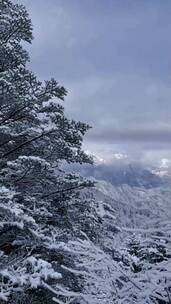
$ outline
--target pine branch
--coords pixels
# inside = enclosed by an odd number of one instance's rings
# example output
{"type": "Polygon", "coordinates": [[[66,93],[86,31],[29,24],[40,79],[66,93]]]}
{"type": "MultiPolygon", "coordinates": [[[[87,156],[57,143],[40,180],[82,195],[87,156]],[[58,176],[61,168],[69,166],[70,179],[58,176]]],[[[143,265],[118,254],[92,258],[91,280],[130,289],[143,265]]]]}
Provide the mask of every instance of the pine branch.
{"type": "Polygon", "coordinates": [[[53,130],[45,133],[43,133],[38,136],[26,141],[13,149],[4,154],[3,154],[1,158],[5,158],[11,154],[17,151],[27,145],[28,145],[33,142],[45,136],[50,134],[51,133],[55,131],[53,130]]]}
{"type": "Polygon", "coordinates": [[[49,197],[53,195],[62,193],[72,191],[73,190],[82,189],[86,186],[84,185],[76,185],[78,186],[67,188],[68,189],[64,189],[52,192],[48,194],[42,196],[41,198],[43,199],[49,197]]]}

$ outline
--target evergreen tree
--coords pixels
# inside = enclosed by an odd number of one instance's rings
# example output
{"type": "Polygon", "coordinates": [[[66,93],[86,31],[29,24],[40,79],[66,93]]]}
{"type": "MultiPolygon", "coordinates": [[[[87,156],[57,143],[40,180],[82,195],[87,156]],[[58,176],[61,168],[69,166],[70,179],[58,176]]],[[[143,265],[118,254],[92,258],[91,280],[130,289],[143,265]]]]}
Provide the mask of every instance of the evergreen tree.
{"type": "Polygon", "coordinates": [[[15,304],[23,294],[23,303],[32,297],[32,303],[51,301],[54,293],[57,303],[64,303],[61,301],[73,295],[67,289],[71,288],[77,291],[77,284],[72,275],[66,274],[60,265],[65,264],[69,266],[72,262],[72,257],[64,252],[65,243],[79,232],[80,226],[74,223],[73,218],[78,205],[83,203],[79,197],[79,189],[92,185],[90,181],[85,180],[78,175],[64,172],[60,167],[63,162],[91,163],[93,161],[82,151],[82,138],[89,128],[85,123],[68,120],[64,113],[64,108],[61,102],[67,94],[66,89],[58,84],[56,80],[52,79],[43,83],[39,81],[33,73],[26,68],[29,58],[27,51],[23,49],[23,42],[32,43],[32,23],[24,6],[15,4],[9,0],[0,0],[0,7],[0,135],[0,251],[1,255],[0,270],[0,299],[15,304]],[[45,288],[49,292],[44,292],[45,288]]]}

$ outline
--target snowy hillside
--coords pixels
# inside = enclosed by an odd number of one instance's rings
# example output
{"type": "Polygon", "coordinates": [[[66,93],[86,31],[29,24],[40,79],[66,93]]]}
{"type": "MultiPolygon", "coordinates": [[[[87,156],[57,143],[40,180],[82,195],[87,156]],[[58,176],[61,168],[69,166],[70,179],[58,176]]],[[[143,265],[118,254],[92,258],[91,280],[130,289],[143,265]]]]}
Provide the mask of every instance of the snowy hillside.
{"type": "MultiPolygon", "coordinates": [[[[123,273],[123,281],[127,282],[126,287],[121,281],[121,293],[118,294],[119,299],[117,303],[137,303],[144,304],[148,303],[167,304],[171,302],[169,298],[171,282],[171,189],[168,184],[148,189],[144,187],[132,187],[128,184],[117,186],[105,181],[97,181],[94,189],[85,192],[85,196],[91,197],[94,196],[96,201],[98,201],[100,206],[100,215],[104,220],[104,224],[107,217],[109,218],[110,210],[109,205],[115,217],[113,220],[113,225],[116,229],[115,233],[108,233],[103,245],[105,247],[104,252],[109,252],[109,247],[113,256],[113,262],[109,261],[110,268],[114,267],[113,272],[113,279],[118,280],[116,272],[123,273]],[[115,265],[112,264],[116,261],[115,265]]],[[[105,303],[112,303],[111,300],[105,303]]]]}
{"type": "Polygon", "coordinates": [[[152,228],[171,223],[171,188],[163,186],[147,189],[143,187],[132,187],[128,185],[114,186],[110,183],[105,181],[97,181],[95,189],[92,190],[97,198],[103,201],[109,200],[116,211],[118,224],[122,224],[122,227],[137,228],[152,228]]]}

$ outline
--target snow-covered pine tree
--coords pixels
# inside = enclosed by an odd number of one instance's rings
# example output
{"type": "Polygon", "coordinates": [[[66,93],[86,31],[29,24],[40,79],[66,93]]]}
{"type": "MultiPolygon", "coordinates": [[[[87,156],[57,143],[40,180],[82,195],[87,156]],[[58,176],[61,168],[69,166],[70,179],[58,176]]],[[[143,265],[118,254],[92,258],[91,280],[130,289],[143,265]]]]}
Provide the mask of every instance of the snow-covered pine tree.
{"type": "Polygon", "coordinates": [[[54,80],[40,82],[32,72],[27,69],[27,64],[29,57],[27,51],[23,49],[23,42],[32,43],[32,23],[24,6],[16,4],[9,0],[0,0],[0,7],[0,253],[1,257],[0,264],[0,300],[10,303],[63,303],[63,300],[76,298],[77,285],[73,275],[66,271],[60,266],[63,264],[69,267],[73,264],[71,255],[65,253],[65,243],[79,233],[80,225],[73,222],[74,210],[78,210],[77,205],[82,203],[79,197],[79,189],[93,184],[76,174],[65,173],[60,166],[62,162],[69,162],[89,163],[93,161],[82,151],[82,138],[89,128],[86,124],[67,119],[64,113],[64,109],[61,103],[68,92],[54,80]],[[53,301],[51,295],[55,295],[53,301]]]}

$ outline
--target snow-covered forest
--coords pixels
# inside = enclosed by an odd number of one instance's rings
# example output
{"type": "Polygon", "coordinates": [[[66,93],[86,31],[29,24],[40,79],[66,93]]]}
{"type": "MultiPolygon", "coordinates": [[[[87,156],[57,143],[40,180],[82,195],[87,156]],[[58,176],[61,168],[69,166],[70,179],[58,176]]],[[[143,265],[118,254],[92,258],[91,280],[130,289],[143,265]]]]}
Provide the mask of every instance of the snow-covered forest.
{"type": "Polygon", "coordinates": [[[68,119],[65,114],[64,101],[68,91],[54,79],[41,82],[28,67],[29,55],[26,49],[26,44],[32,44],[32,23],[25,7],[10,0],[0,0],[0,304],[49,304],[53,303],[64,304],[135,304],[171,304],[171,189],[168,182],[149,187],[142,185],[119,184],[113,185],[108,182],[85,177],[72,170],[72,164],[93,164],[93,158],[85,153],[82,148],[83,138],[90,126],[82,122],[68,119]]]}

